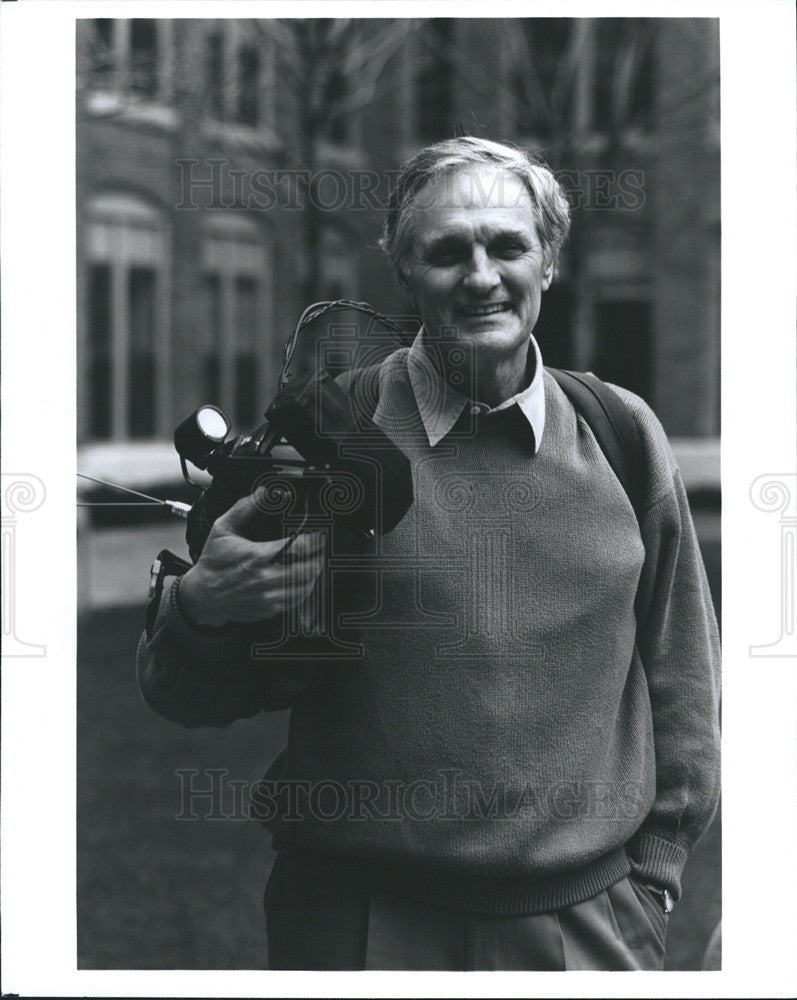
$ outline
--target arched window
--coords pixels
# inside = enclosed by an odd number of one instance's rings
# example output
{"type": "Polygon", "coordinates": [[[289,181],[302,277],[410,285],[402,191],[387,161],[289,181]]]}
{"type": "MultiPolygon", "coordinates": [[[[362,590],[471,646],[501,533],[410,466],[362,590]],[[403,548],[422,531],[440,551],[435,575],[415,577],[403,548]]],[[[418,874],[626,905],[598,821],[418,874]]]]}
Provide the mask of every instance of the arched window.
{"type": "Polygon", "coordinates": [[[272,387],[275,372],[270,370],[272,323],[272,256],[270,242],[251,218],[233,212],[208,216],[202,255],[205,323],[200,344],[205,382],[206,398],[221,405],[228,413],[238,430],[247,430],[260,419],[265,406],[267,387],[272,387]]]}
{"type": "Polygon", "coordinates": [[[84,392],[87,436],[91,439],[149,438],[164,432],[163,421],[168,411],[168,400],[162,396],[168,389],[167,240],[162,217],[156,208],[136,196],[117,192],[94,195],[86,206],[85,245],[86,273],[86,347],[84,392]]]}

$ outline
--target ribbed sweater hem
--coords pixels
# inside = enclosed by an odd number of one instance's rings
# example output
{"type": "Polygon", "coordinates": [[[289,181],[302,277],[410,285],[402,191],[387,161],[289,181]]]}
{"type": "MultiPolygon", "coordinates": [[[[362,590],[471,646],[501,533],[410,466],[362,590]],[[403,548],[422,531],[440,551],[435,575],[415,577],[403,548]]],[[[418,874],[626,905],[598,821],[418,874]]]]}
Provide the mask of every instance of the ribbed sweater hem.
{"type": "Polygon", "coordinates": [[[671,841],[666,836],[650,831],[638,831],[626,847],[633,873],[642,880],[653,882],[668,889],[676,901],[681,897],[681,875],[686,863],[689,849],[687,845],[671,841]]]}
{"type": "Polygon", "coordinates": [[[538,914],[571,906],[595,896],[628,875],[631,867],[624,848],[620,847],[575,870],[533,878],[470,878],[457,874],[314,851],[295,844],[274,839],[274,846],[277,851],[286,853],[309,870],[321,882],[345,882],[348,887],[377,891],[388,891],[441,906],[489,916],[506,917],[538,914]]]}

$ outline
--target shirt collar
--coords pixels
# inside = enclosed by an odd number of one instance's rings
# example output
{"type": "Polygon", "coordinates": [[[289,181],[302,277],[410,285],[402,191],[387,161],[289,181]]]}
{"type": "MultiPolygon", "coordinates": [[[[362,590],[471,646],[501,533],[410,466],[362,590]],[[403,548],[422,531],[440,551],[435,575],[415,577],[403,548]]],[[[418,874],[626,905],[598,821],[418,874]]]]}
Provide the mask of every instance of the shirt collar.
{"type": "MultiPolygon", "coordinates": [[[[421,327],[409,351],[408,360],[409,378],[429,443],[433,447],[449,433],[467,405],[475,405],[440,376],[423,347],[424,328],[421,327]]],[[[520,392],[493,408],[485,408],[487,414],[506,409],[516,404],[526,420],[533,437],[534,453],[539,450],[545,423],[545,397],[543,379],[543,364],[539,347],[533,335],[529,338],[535,354],[534,375],[530,384],[520,392]]]]}

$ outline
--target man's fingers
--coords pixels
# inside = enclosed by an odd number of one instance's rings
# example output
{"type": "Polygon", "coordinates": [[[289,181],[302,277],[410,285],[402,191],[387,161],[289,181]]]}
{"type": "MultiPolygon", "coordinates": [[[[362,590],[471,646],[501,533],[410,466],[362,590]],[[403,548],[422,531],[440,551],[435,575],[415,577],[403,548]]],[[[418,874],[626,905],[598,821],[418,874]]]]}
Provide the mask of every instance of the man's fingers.
{"type": "Polygon", "coordinates": [[[288,563],[277,572],[270,574],[272,586],[281,587],[283,583],[292,584],[301,584],[307,581],[314,581],[323,569],[325,561],[323,554],[317,554],[295,562],[288,563]]]}
{"type": "Polygon", "coordinates": [[[316,582],[317,577],[308,580],[290,581],[267,588],[264,593],[252,596],[245,606],[240,609],[239,620],[254,621],[280,614],[291,608],[298,609],[310,595],[316,582]]]}
{"type": "MultiPolygon", "coordinates": [[[[264,542],[253,542],[269,557],[278,558],[283,554],[292,561],[303,559],[316,553],[323,552],[326,545],[326,533],[321,531],[313,531],[264,542]]],[[[252,525],[262,513],[260,499],[263,491],[261,487],[254,493],[249,494],[240,499],[226,512],[217,519],[214,526],[223,534],[233,533],[246,539],[246,528],[252,525]]]]}
{"type": "Polygon", "coordinates": [[[284,557],[286,562],[297,562],[323,553],[326,548],[326,534],[322,532],[307,532],[298,535],[269,542],[259,543],[267,556],[276,560],[284,557]]]}
{"type": "Polygon", "coordinates": [[[260,490],[250,493],[240,499],[227,511],[216,520],[215,524],[221,529],[238,534],[242,534],[244,528],[257,518],[257,514],[262,514],[262,510],[258,502],[260,490]]]}
{"type": "Polygon", "coordinates": [[[308,557],[325,551],[326,545],[326,535],[324,532],[316,531],[302,533],[297,536],[288,550],[292,555],[293,558],[299,557],[308,557]]]}

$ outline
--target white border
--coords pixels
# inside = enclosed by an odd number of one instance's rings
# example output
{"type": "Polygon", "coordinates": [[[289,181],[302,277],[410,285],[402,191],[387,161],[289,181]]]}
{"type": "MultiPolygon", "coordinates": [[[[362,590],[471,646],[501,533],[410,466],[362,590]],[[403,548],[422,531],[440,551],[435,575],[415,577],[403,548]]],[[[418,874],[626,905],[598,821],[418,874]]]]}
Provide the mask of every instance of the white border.
{"type": "MultiPolygon", "coordinates": [[[[18,633],[47,647],[46,659],[7,659],[3,671],[2,818],[3,992],[47,996],[420,996],[787,996],[797,994],[795,896],[797,659],[750,659],[748,648],[774,638],[780,590],[776,521],[751,505],[748,488],[758,475],[795,469],[795,90],[794,10],[789,1],[695,3],[602,3],[491,3],[488,16],[717,16],[721,18],[722,74],[724,643],[724,969],[722,973],[612,974],[381,974],[146,971],[124,972],[76,971],[75,890],[75,538],[74,25],[75,17],[419,16],[417,4],[299,3],[260,3],[44,2],[1,3],[2,175],[3,471],[32,472],[46,483],[47,500],[18,533],[16,576],[18,633]]],[[[457,1],[457,16],[485,17],[483,4],[457,1]]],[[[450,5],[425,2],[422,16],[453,13],[450,5]]]]}

